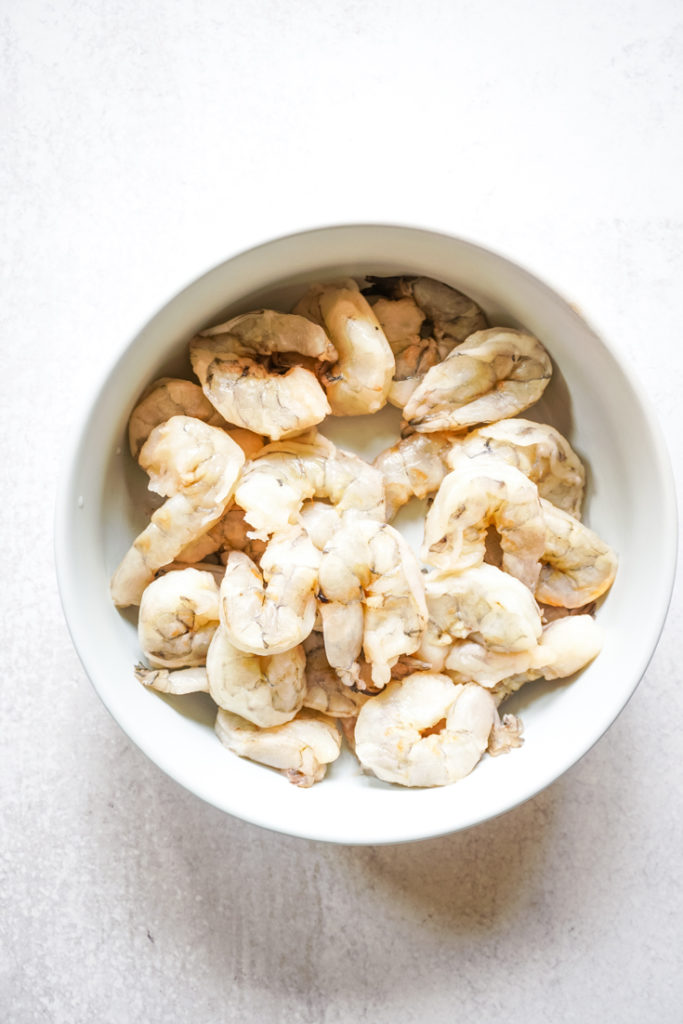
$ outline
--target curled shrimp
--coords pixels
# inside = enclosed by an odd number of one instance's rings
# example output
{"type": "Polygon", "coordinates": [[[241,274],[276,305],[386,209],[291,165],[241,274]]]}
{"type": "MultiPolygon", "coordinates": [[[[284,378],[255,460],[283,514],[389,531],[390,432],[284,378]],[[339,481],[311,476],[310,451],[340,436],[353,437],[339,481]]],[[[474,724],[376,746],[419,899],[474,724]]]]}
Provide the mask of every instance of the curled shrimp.
{"type": "Polygon", "coordinates": [[[490,455],[516,467],[537,485],[539,495],[577,518],[580,514],[585,484],[585,468],[565,437],[552,426],[520,418],[508,418],[479,428],[453,443],[445,458],[449,465],[463,453],[471,458],[490,455]]]}
{"type": "Polygon", "coordinates": [[[443,360],[455,345],[462,342],[474,332],[486,328],[488,324],[482,309],[469,297],[442,282],[426,277],[403,276],[395,277],[382,277],[368,276],[370,286],[363,291],[384,331],[395,357],[396,367],[388,399],[395,406],[402,409],[429,369],[443,360]]]}
{"type": "Polygon", "coordinates": [[[360,707],[368,698],[362,693],[353,690],[344,684],[327,660],[322,633],[312,632],[304,642],[303,647],[306,653],[306,691],[303,701],[303,706],[329,715],[335,718],[351,718],[356,716],[360,707]]]}
{"type": "Polygon", "coordinates": [[[539,642],[527,651],[509,652],[494,651],[473,640],[456,641],[446,652],[443,669],[457,682],[474,681],[481,685],[494,690],[502,701],[502,696],[514,691],[525,682],[542,677],[549,679],[564,678],[584,667],[599,653],[602,645],[602,631],[589,614],[560,619],[544,627],[539,642]]]}
{"type": "Polygon", "coordinates": [[[265,550],[259,567],[243,552],[230,552],[220,590],[220,617],[228,639],[239,649],[252,654],[269,655],[283,652],[300,645],[313,629],[316,613],[315,592],[321,555],[302,526],[289,526],[272,537],[265,550]]]}
{"type": "Polygon", "coordinates": [[[427,619],[423,582],[416,557],[400,533],[386,524],[362,519],[353,519],[343,524],[323,550],[319,573],[319,596],[323,603],[321,610],[326,651],[329,662],[349,685],[363,685],[357,661],[360,636],[365,657],[371,666],[371,678],[375,688],[385,685],[391,677],[391,669],[401,655],[413,653],[418,647],[427,619]]]}
{"type": "Polygon", "coordinates": [[[432,566],[460,571],[482,564],[485,555],[487,529],[494,524],[500,539],[503,569],[519,579],[533,591],[540,572],[540,558],[545,546],[545,526],[536,486],[516,468],[491,458],[471,459],[463,458],[443,480],[425,520],[424,541],[421,558],[432,566]]]}
{"type": "Polygon", "coordinates": [[[296,365],[282,374],[258,361],[273,352],[293,351],[322,360],[336,359],[336,350],[321,327],[303,317],[266,310],[260,310],[236,317],[225,323],[203,332],[190,342],[190,360],[207,398],[227,421],[273,439],[295,435],[322,421],[331,409],[314,372],[296,365]]]}
{"type": "Polygon", "coordinates": [[[593,531],[569,514],[542,499],[541,504],[546,534],[545,545],[541,558],[542,564],[535,597],[542,603],[569,608],[581,607],[595,600],[607,591],[615,578],[618,563],[615,552],[593,531]]]}
{"type": "Polygon", "coordinates": [[[419,432],[458,430],[481,423],[487,423],[512,416],[526,409],[540,398],[552,375],[552,364],[546,351],[539,341],[529,334],[508,328],[497,327],[476,332],[450,352],[442,362],[430,369],[405,405],[404,416],[409,425],[419,432]]]}
{"type": "Polygon", "coordinates": [[[333,415],[345,416],[374,413],[386,404],[395,368],[395,360],[389,343],[373,311],[354,280],[346,279],[336,282],[312,285],[294,308],[294,312],[309,317],[313,322],[323,325],[337,350],[338,358],[322,378],[333,415]]]}
{"type": "Polygon", "coordinates": [[[226,422],[208,400],[199,386],[191,381],[177,378],[163,377],[153,381],[140,397],[129,419],[128,436],[131,454],[137,459],[141,449],[154,427],[177,415],[191,416],[216,427],[227,427],[226,422]]]}
{"type": "Polygon", "coordinates": [[[138,622],[138,636],[141,649],[152,666],[160,668],[177,668],[204,665],[210,643],[219,621],[218,585],[212,573],[189,568],[170,572],[153,580],[145,589],[141,598],[138,622]]]}
{"type": "Polygon", "coordinates": [[[191,417],[175,416],[153,429],[139,454],[140,465],[150,474],[150,487],[168,500],[152,514],[151,522],[135,540],[114,574],[111,583],[111,592],[115,605],[122,607],[139,604],[144,589],[153,579],[157,570],[171,562],[186,545],[209,530],[221,517],[231,498],[244,461],[244,452],[224,431],[191,417]]]}
{"type": "Polygon", "coordinates": [[[333,721],[314,711],[302,709],[294,719],[278,726],[267,728],[261,728],[231,712],[221,709],[217,715],[215,728],[218,738],[230,750],[236,754],[280,770],[291,783],[306,788],[321,780],[326,773],[327,765],[338,758],[341,747],[341,736],[333,721]]]}
{"type": "Polygon", "coordinates": [[[425,578],[425,593],[429,615],[428,632],[435,636],[435,642],[451,642],[457,639],[472,639],[492,650],[509,652],[526,651],[536,646],[542,632],[541,615],[532,593],[521,581],[492,565],[483,564],[460,572],[444,570],[429,573],[425,578]]]}
{"type": "Polygon", "coordinates": [[[267,656],[260,656],[240,650],[232,644],[225,628],[221,625],[214,634],[208,652],[206,665],[209,693],[219,707],[238,715],[260,727],[277,726],[293,719],[302,706],[306,690],[305,666],[306,656],[301,646],[267,656]]]}
{"type": "Polygon", "coordinates": [[[304,436],[267,445],[258,456],[247,465],[235,493],[235,503],[245,511],[245,518],[253,528],[252,536],[262,539],[296,521],[305,500],[315,497],[328,499],[340,514],[351,510],[370,518],[383,520],[385,515],[384,482],[382,474],[359,457],[341,450],[315,430],[304,436]]]}
{"type": "MultiPolygon", "coordinates": [[[[440,786],[456,782],[470,773],[486,751],[494,726],[500,725],[494,700],[488,692],[475,684],[457,685],[447,675],[425,672],[418,672],[388,686],[378,695],[370,699],[360,710],[355,728],[355,749],[361,765],[382,780],[412,787],[440,786]]],[[[500,728],[496,746],[502,747],[500,728]]],[[[511,746],[517,739],[511,735],[511,746]]]]}

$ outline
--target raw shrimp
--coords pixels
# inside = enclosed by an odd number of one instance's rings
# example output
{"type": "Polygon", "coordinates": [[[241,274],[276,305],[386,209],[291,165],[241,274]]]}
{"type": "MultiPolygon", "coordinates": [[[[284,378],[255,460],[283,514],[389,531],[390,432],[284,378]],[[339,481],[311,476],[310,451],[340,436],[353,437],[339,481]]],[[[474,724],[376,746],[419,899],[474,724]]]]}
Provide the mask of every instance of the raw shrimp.
{"type": "Polygon", "coordinates": [[[482,564],[485,555],[486,535],[489,525],[495,525],[500,538],[503,569],[519,579],[533,591],[541,568],[539,560],[545,546],[545,526],[536,486],[517,469],[492,458],[468,459],[464,456],[444,479],[426,517],[422,557],[429,565],[459,571],[482,564]]]}
{"type": "Polygon", "coordinates": [[[404,416],[409,425],[420,432],[455,430],[512,416],[526,409],[540,398],[551,376],[552,365],[545,349],[537,339],[526,333],[508,328],[497,327],[476,332],[450,352],[442,362],[430,369],[405,405],[404,416]]]}
{"type": "Polygon", "coordinates": [[[243,552],[230,552],[220,590],[220,604],[221,622],[230,641],[240,650],[258,655],[271,655],[289,650],[302,643],[312,630],[316,614],[315,592],[321,555],[302,526],[292,525],[275,534],[266,547],[259,567],[243,552]]]}
{"type": "Polygon", "coordinates": [[[207,656],[206,667],[210,694],[219,707],[238,715],[261,727],[277,726],[291,720],[301,708],[306,690],[306,656],[300,645],[290,650],[266,656],[260,656],[239,650],[231,643],[226,629],[222,626],[214,634],[207,656]]]}
{"type": "Polygon", "coordinates": [[[450,642],[457,639],[473,639],[491,650],[511,652],[525,651],[535,647],[542,633],[541,615],[531,591],[515,577],[491,565],[483,564],[460,572],[444,570],[429,573],[425,578],[425,592],[429,617],[428,632],[450,642]]]}
{"type": "Polygon", "coordinates": [[[440,431],[428,434],[412,433],[378,455],[372,464],[385,475],[387,519],[391,520],[398,510],[413,497],[423,498],[436,491],[454,460],[464,455],[473,458],[490,455],[516,467],[538,486],[538,494],[579,518],[585,482],[584,467],[566,439],[552,426],[520,418],[511,418],[481,427],[465,435],[456,432],[440,431]]]}
{"type": "Polygon", "coordinates": [[[585,481],[585,470],[580,460],[562,434],[550,425],[537,423],[523,418],[510,418],[478,428],[459,441],[453,443],[445,459],[450,464],[461,452],[472,458],[490,454],[517,468],[537,484],[539,495],[574,516],[580,517],[585,481]]]}
{"type": "Polygon", "coordinates": [[[336,718],[348,718],[356,716],[360,707],[368,698],[363,694],[353,690],[344,684],[329,663],[325,653],[323,637],[320,632],[312,632],[304,642],[303,647],[306,653],[306,691],[303,702],[304,706],[327,714],[336,718]]]}
{"type": "Polygon", "coordinates": [[[389,681],[392,667],[402,654],[411,654],[418,648],[427,619],[423,582],[417,560],[402,535],[390,526],[364,519],[350,519],[336,532],[323,551],[319,574],[319,592],[322,600],[346,611],[339,614],[345,625],[350,623],[345,654],[344,635],[331,628],[330,611],[323,603],[322,613],[326,650],[329,661],[348,685],[361,683],[357,660],[358,626],[362,611],[362,644],[366,659],[372,667],[371,676],[374,685],[379,688],[389,681]]]}
{"type": "MultiPolygon", "coordinates": [[[[488,692],[475,684],[457,685],[446,675],[424,672],[418,672],[388,686],[378,695],[370,699],[360,710],[355,728],[356,753],[362,765],[382,780],[408,786],[438,786],[456,782],[470,773],[486,751],[492,731],[498,720],[495,702],[488,692]]],[[[502,738],[499,731],[498,746],[502,738]]]]}
{"type": "Polygon", "coordinates": [[[145,589],[141,598],[138,622],[138,637],[142,651],[152,666],[160,668],[176,668],[196,666],[205,664],[208,647],[219,622],[218,586],[212,574],[192,568],[167,573],[152,581],[145,589]]]}
{"type": "Polygon", "coordinates": [[[263,729],[228,711],[220,709],[218,713],[215,728],[219,739],[228,749],[239,755],[280,770],[291,783],[306,788],[321,780],[326,773],[327,765],[338,758],[341,747],[341,736],[333,721],[314,711],[304,709],[292,720],[282,725],[263,729]]]}
{"type": "Polygon", "coordinates": [[[367,276],[371,287],[362,289],[386,335],[395,357],[396,367],[388,399],[394,405],[402,409],[429,369],[443,360],[455,345],[463,341],[473,333],[489,326],[482,310],[471,298],[441,282],[427,277],[383,277],[367,276]]]}
{"type": "Polygon", "coordinates": [[[300,522],[317,548],[322,551],[341,524],[341,516],[336,507],[321,501],[305,501],[298,516],[300,522]]]}
{"type": "Polygon", "coordinates": [[[595,533],[568,513],[541,499],[541,504],[546,534],[545,546],[541,558],[542,565],[536,591],[537,600],[546,604],[568,608],[580,607],[595,600],[607,591],[615,578],[617,567],[617,557],[613,550],[595,533]]]}
{"type": "Polygon", "coordinates": [[[128,427],[128,435],[131,454],[137,459],[141,449],[153,428],[166,421],[175,415],[191,416],[214,426],[227,427],[226,422],[204,395],[202,389],[195,383],[188,380],[167,377],[163,377],[154,381],[142,394],[130,417],[128,427]]]}
{"type": "Polygon", "coordinates": [[[339,358],[323,376],[327,397],[334,415],[344,416],[374,413],[386,404],[395,368],[395,360],[389,343],[371,307],[361,293],[356,282],[352,278],[326,284],[315,284],[307,291],[294,308],[294,313],[301,313],[316,323],[323,325],[336,348],[339,358]]]}
{"type": "Polygon", "coordinates": [[[314,497],[328,499],[340,514],[352,509],[365,517],[383,521],[385,516],[384,481],[382,474],[359,457],[341,450],[317,431],[311,431],[304,436],[266,446],[258,457],[247,465],[235,493],[235,503],[245,510],[245,519],[254,528],[251,536],[262,539],[296,521],[304,501],[314,497]]]}
{"type": "Polygon", "coordinates": [[[564,678],[582,669],[600,652],[602,645],[602,631],[590,614],[565,617],[544,627],[539,642],[531,650],[513,653],[495,652],[474,641],[456,641],[447,653],[444,670],[457,682],[472,680],[493,690],[499,700],[520,687],[525,682],[542,677],[549,679],[564,678]]]}
{"type": "Polygon", "coordinates": [[[117,569],[111,581],[111,593],[115,604],[122,607],[139,603],[145,588],[152,580],[157,570],[172,561],[185,546],[211,528],[220,518],[231,499],[238,476],[245,460],[243,451],[224,431],[191,417],[175,416],[153,429],[139,454],[140,465],[150,474],[150,488],[169,499],[152,515],[150,524],[136,539],[117,569]]]}
{"type": "Polygon", "coordinates": [[[178,562],[195,563],[216,552],[236,550],[245,552],[253,560],[258,561],[262,555],[265,546],[261,541],[250,539],[248,532],[249,528],[244,518],[244,510],[234,506],[229,508],[215,526],[182,550],[177,557],[178,562]]]}
{"type": "Polygon", "coordinates": [[[446,457],[452,446],[456,435],[445,432],[437,432],[430,434],[414,433],[381,452],[374,460],[373,466],[383,473],[385,481],[386,517],[390,522],[401,507],[413,497],[423,498],[436,491],[449,470],[446,457]]]}
{"type": "Polygon", "coordinates": [[[266,310],[260,310],[236,317],[195,337],[190,344],[190,359],[206,396],[227,421],[274,439],[297,434],[322,421],[331,410],[324,392],[314,373],[300,366],[293,367],[283,374],[258,360],[272,352],[293,351],[322,360],[336,359],[336,351],[322,328],[303,317],[266,310]]]}
{"type": "Polygon", "coordinates": [[[194,667],[171,670],[167,669],[151,669],[138,662],[134,670],[137,680],[147,687],[154,689],[160,692],[175,695],[183,695],[196,692],[209,692],[208,678],[205,667],[194,667]]]}

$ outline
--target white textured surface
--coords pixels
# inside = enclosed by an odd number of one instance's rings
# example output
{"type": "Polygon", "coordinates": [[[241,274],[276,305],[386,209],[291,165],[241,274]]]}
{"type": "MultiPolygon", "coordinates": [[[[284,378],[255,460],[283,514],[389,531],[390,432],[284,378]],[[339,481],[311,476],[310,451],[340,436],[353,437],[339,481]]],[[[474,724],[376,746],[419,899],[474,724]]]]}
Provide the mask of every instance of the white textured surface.
{"type": "Polygon", "coordinates": [[[348,220],[391,220],[424,224],[474,238],[525,263],[582,305],[629,360],[657,405],[676,469],[683,466],[683,418],[680,395],[683,256],[682,99],[683,21],[673,3],[376,3],[163,3],[25,2],[6,5],[2,18],[4,267],[2,380],[3,698],[1,709],[3,828],[0,922],[3,1020],[61,1022],[143,1020],[335,1022],[452,1020],[676,1022],[680,1019],[681,685],[680,587],[656,655],[634,699],[604,739],[564,779],[518,810],[467,833],[406,847],[346,849],[270,835],[201,804],[148,763],[107,716],[88,685],[63,625],[52,569],[52,503],[62,455],[86,397],[123,342],[173,292],[208,266],[256,240],[312,224],[348,220]]]}

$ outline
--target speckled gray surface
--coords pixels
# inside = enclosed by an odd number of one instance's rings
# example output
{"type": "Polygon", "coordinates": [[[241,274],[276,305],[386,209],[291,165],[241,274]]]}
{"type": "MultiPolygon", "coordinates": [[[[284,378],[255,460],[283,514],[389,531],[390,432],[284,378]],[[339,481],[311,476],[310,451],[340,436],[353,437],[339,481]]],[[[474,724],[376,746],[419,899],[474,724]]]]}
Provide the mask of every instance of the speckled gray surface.
{"type": "Polygon", "coordinates": [[[678,1022],[683,998],[681,974],[681,594],[677,591],[664,635],[641,687],[605,738],[561,780],[523,807],[464,834],[401,847],[343,848],[277,836],[227,817],[179,788],[138,752],[104,711],[84,676],[61,616],[52,561],[52,508],[63,457],[87,396],[126,338],[168,296],[212,263],[257,240],[311,224],[348,220],[391,220],[425,224],[475,238],[528,264],[591,312],[636,371],[657,407],[677,471],[683,465],[680,325],[683,320],[682,86],[683,22],[674,2],[517,4],[383,3],[157,3],[27,2],[5,6],[1,20],[5,160],[1,171],[5,245],[0,395],[3,565],[3,699],[0,708],[3,813],[0,906],[2,1019],[16,1024],[137,1021],[438,1022],[452,1020],[678,1022]]]}

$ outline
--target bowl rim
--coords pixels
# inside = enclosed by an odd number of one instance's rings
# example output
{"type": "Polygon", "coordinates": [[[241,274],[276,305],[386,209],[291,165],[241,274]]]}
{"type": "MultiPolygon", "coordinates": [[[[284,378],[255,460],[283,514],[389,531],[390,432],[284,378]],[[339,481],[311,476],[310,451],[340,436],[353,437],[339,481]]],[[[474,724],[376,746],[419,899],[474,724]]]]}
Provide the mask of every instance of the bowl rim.
{"type": "Polygon", "coordinates": [[[162,771],[195,795],[224,812],[271,831],[307,839],[351,845],[379,845],[418,841],[457,832],[504,814],[532,798],[559,778],[586,755],[617,719],[639,685],[655,652],[665,624],[675,581],[678,544],[678,524],[676,490],[671,459],[653,402],[645,392],[635,374],[590,317],[546,277],[504,253],[463,236],[421,225],[379,222],[345,222],[307,228],[267,238],[240,249],[206,269],[156,307],[137,330],[118,348],[101,370],[90,399],[81,400],[68,435],[55,499],[53,544],[56,575],[61,605],[69,634],[85,673],[98,696],[124,734],[162,771]],[[318,834],[312,829],[284,828],[272,823],[256,810],[252,813],[228,809],[198,790],[170,758],[161,759],[147,749],[143,731],[122,723],[111,707],[83,650],[77,598],[72,582],[68,555],[71,542],[74,484],[89,425],[111,377],[141,336],[182,297],[221,273],[226,264],[268,248],[274,243],[285,244],[301,237],[359,231],[408,232],[456,242],[504,262],[538,286],[551,297],[559,299],[606,350],[619,367],[638,402],[650,432],[656,464],[656,475],[662,489],[658,529],[668,542],[667,570],[657,594],[656,608],[652,609],[652,594],[649,600],[655,626],[639,663],[632,667],[632,685],[621,693],[621,700],[606,725],[599,721],[590,742],[549,778],[541,777],[498,811],[476,816],[461,824],[446,823],[442,829],[414,830],[408,835],[386,835],[382,832],[357,838],[325,832],[318,834]]]}

